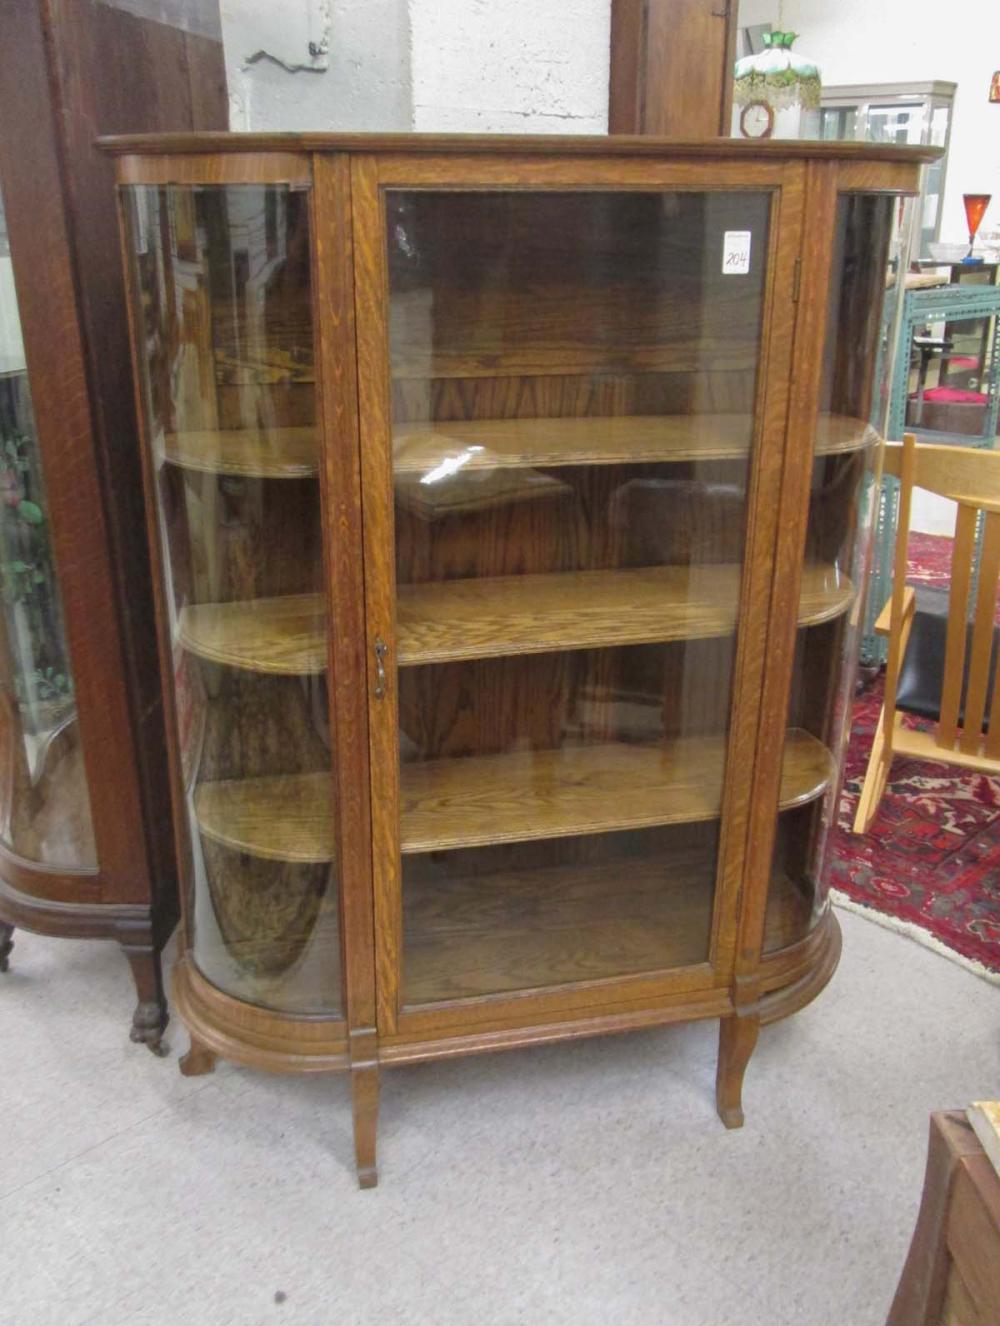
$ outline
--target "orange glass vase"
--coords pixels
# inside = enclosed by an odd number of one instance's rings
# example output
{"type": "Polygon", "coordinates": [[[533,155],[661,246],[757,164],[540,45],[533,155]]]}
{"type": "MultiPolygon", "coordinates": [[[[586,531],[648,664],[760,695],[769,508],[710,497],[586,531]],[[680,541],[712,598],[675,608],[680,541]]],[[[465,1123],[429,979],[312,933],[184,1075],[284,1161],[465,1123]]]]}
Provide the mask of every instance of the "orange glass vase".
{"type": "Polygon", "coordinates": [[[972,257],[975,238],[991,199],[991,194],[977,194],[965,193],[963,199],[967,220],[970,247],[968,257],[972,257]]]}

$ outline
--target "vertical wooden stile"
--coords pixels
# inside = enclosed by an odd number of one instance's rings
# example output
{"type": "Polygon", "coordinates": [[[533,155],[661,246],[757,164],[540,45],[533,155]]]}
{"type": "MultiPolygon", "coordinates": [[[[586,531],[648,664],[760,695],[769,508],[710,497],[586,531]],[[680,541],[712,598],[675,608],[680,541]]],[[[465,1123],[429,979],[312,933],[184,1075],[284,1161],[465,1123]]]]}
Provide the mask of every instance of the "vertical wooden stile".
{"type": "Polygon", "coordinates": [[[317,407],[321,437],[320,467],[328,610],[328,686],[334,734],[332,771],[338,852],[336,863],[341,888],[343,968],[349,1035],[353,1040],[374,1035],[375,1015],[373,950],[374,938],[368,849],[370,816],[366,718],[363,701],[365,686],[365,636],[364,591],[357,551],[361,537],[361,502],[357,378],[354,349],[353,267],[350,166],[347,156],[316,154],[311,217],[314,250],[313,301],[317,356],[317,407]]]}

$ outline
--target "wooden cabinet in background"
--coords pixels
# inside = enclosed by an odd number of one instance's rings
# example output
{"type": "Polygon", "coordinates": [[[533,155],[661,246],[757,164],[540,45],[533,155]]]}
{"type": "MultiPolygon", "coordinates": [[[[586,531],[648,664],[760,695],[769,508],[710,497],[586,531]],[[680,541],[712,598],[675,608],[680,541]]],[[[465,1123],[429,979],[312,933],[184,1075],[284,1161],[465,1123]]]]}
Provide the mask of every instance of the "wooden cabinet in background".
{"type": "Polygon", "coordinates": [[[611,0],[611,22],[609,94],[609,131],[613,134],[646,134],[679,138],[728,136],[730,132],[738,12],[737,0],[611,0]]]}
{"type": "MultiPolygon", "coordinates": [[[[130,961],[139,996],[131,1036],[158,1048],[166,1017],[158,954],[178,915],[165,748],[138,459],[112,165],[94,146],[95,134],[123,129],[224,128],[226,103],[221,41],[91,0],[2,0],[0,14],[5,56],[0,69],[0,543],[0,969],[9,967],[14,926],[47,934],[118,939],[130,961]]],[[[206,23],[213,7],[202,5],[199,20],[206,23]]]]}
{"type": "Polygon", "coordinates": [[[885,1326],[989,1326],[997,1321],[1000,1308],[1000,1177],[963,1111],[932,1113],[924,1186],[914,1235],[885,1326]]]}
{"type": "Polygon", "coordinates": [[[379,1066],[699,1018],[721,1020],[717,1108],[728,1127],[742,1123],[741,1082],[761,1024],[800,1009],[832,976],[841,942],[821,877],[847,720],[884,396],[875,368],[900,194],[915,190],[922,150],[828,144],[666,143],[605,138],[179,137],[110,140],[118,161],[135,360],[142,396],[149,528],[153,539],[185,922],[174,994],[193,1041],[184,1071],[207,1071],[216,1055],[279,1071],[351,1070],[360,1180],[373,1184],[379,1066]]]}

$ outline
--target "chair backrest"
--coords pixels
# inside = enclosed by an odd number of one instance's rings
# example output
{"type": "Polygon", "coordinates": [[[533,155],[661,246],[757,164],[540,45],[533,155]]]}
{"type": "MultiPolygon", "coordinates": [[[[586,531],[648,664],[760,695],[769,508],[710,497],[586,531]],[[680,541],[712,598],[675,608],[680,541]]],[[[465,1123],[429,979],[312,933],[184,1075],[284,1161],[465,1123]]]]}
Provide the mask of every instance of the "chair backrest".
{"type": "MultiPolygon", "coordinates": [[[[916,443],[914,435],[906,435],[903,444],[886,447],[884,471],[900,478],[900,488],[890,623],[890,653],[886,678],[886,706],[893,709],[901,659],[899,644],[906,601],[907,552],[913,488],[920,488],[954,500],[958,505],[951,569],[944,672],[936,744],[944,751],[958,751],[991,759],[1000,759],[1000,675],[993,678],[990,712],[986,715],[986,703],[991,691],[991,668],[1000,566],[1000,453],[969,448],[916,443]],[[976,576],[977,528],[981,515],[983,523],[981,554],[976,576]],[[984,718],[988,719],[988,733],[983,735],[984,718]]],[[[995,667],[1000,674],[1000,650],[995,667]]]]}

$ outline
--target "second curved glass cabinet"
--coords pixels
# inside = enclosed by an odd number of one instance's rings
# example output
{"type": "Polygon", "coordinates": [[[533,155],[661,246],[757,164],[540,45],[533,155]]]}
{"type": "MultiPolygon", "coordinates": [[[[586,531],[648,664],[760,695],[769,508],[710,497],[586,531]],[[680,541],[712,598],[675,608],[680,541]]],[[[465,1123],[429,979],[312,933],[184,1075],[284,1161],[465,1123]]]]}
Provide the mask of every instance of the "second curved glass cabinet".
{"type": "Polygon", "coordinates": [[[919,151],[824,144],[621,145],[422,140],[252,140],[211,153],[119,140],[136,356],[145,407],[149,512],[161,563],[161,654],[172,697],[175,798],[186,840],[186,937],[176,990],[193,1038],[187,1071],[201,1071],[217,1053],[271,1068],[351,1068],[359,1170],[373,1182],[377,1065],[696,1017],[720,1019],[719,1114],[738,1126],[742,1077],[760,1023],[801,1008],[833,973],[840,934],[824,903],[819,864],[836,792],[879,438],[878,382],[888,324],[880,314],[899,196],[917,187],[919,151]]]}
{"type": "Polygon", "coordinates": [[[51,519],[23,340],[2,196],[0,196],[0,761],[0,844],[17,859],[46,867],[96,870],[97,858],[89,795],[77,720],[73,677],[52,545],[51,519]]]}

